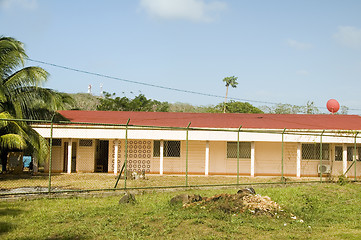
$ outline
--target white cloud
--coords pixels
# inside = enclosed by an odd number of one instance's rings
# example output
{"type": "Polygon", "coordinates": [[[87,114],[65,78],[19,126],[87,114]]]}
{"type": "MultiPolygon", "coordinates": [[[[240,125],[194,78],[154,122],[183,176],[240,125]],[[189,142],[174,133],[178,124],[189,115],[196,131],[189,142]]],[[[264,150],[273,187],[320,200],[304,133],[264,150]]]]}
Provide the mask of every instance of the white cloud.
{"type": "Polygon", "coordinates": [[[36,0],[0,0],[0,9],[4,9],[6,10],[14,8],[18,8],[18,7],[29,10],[33,10],[37,8],[38,6],[38,1],[36,0]]]}
{"type": "Polygon", "coordinates": [[[345,26],[341,26],[339,27],[338,28],[338,32],[332,36],[339,42],[339,43],[347,47],[353,48],[356,49],[360,49],[361,47],[361,29],[355,28],[357,27],[345,26]]]}
{"type": "Polygon", "coordinates": [[[306,50],[312,48],[312,45],[308,43],[300,42],[292,39],[288,39],[287,41],[287,45],[294,48],[301,50],[306,50]]]}
{"type": "Polygon", "coordinates": [[[210,22],[214,20],[218,12],[224,10],[227,6],[224,2],[216,1],[207,2],[204,0],[141,0],[140,5],[147,13],[153,17],[161,18],[166,19],[180,19],[193,21],[198,22],[210,22]]]}

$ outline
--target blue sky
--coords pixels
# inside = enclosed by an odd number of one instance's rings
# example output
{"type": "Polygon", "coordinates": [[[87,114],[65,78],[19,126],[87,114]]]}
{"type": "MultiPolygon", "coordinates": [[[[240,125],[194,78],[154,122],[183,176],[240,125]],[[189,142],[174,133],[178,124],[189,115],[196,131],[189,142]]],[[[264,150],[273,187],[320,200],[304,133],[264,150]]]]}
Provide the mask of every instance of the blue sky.
{"type": "Polygon", "coordinates": [[[101,83],[104,91],[114,92],[119,96],[132,97],[142,92],[147,97],[161,101],[190,103],[194,105],[218,104],[224,99],[163,89],[126,82],[121,79],[214,95],[224,96],[226,89],[221,79],[228,76],[238,76],[239,86],[229,90],[229,97],[247,100],[255,106],[266,105],[260,102],[284,103],[303,105],[312,100],[316,106],[324,108],[328,99],[334,98],[351,109],[350,114],[361,114],[361,0],[306,0],[300,1],[278,0],[257,0],[253,1],[233,0],[91,0],[0,0],[0,35],[14,37],[24,43],[29,58],[35,60],[114,77],[118,80],[76,72],[40,63],[28,61],[27,65],[41,66],[51,74],[46,87],[69,93],[87,92],[90,83],[94,95],[99,95],[101,83]]]}

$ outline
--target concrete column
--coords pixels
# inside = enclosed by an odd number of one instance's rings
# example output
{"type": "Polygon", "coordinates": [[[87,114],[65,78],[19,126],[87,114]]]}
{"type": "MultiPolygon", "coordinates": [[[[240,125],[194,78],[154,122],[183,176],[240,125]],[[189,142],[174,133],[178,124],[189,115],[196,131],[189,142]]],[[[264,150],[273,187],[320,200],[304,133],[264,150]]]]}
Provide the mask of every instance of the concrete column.
{"type": "Polygon", "coordinates": [[[114,174],[117,175],[118,169],[118,154],[119,140],[115,140],[114,143],[114,174]]]}
{"type": "MultiPolygon", "coordinates": [[[[348,167],[347,160],[347,145],[345,144],[343,144],[343,155],[342,159],[343,163],[343,173],[345,173],[346,172],[348,167]]],[[[347,178],[347,173],[346,176],[347,178]]]]}
{"type": "Polygon", "coordinates": [[[205,160],[205,175],[208,176],[209,172],[209,141],[206,141],[206,145],[205,160]]]}
{"type": "Polygon", "coordinates": [[[160,142],[160,175],[163,175],[164,162],[163,161],[164,155],[163,157],[164,147],[164,142],[162,139],[160,142]]]}
{"type": "Polygon", "coordinates": [[[297,161],[296,159],[297,163],[297,178],[300,178],[301,176],[301,143],[297,143],[297,161]]]}
{"type": "Polygon", "coordinates": [[[71,173],[72,161],[72,139],[69,139],[68,146],[68,157],[67,161],[68,159],[67,173],[69,174],[71,173]]]}
{"type": "Polygon", "coordinates": [[[254,177],[255,175],[255,142],[251,142],[251,177],[254,177]]]}

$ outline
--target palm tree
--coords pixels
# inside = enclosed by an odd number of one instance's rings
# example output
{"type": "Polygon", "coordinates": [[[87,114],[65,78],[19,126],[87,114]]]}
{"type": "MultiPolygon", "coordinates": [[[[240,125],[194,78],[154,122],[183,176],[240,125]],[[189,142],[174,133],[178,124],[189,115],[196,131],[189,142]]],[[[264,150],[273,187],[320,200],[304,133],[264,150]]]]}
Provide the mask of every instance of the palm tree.
{"type": "Polygon", "coordinates": [[[228,91],[229,86],[233,87],[231,88],[236,88],[238,84],[237,80],[238,78],[239,77],[232,76],[230,77],[225,77],[223,80],[223,82],[225,82],[226,89],[226,93],[224,105],[224,111],[223,111],[225,114],[226,110],[226,105],[227,101],[228,91]]]}
{"type": "Polygon", "coordinates": [[[63,103],[71,101],[71,97],[50,89],[41,88],[41,85],[47,81],[48,73],[43,69],[39,67],[24,67],[24,61],[27,57],[22,43],[11,37],[0,37],[0,118],[9,120],[0,122],[0,152],[3,168],[7,161],[6,156],[9,150],[29,148],[36,155],[39,161],[44,161],[47,157],[48,150],[47,143],[37,132],[30,128],[27,123],[16,121],[12,118],[23,119],[49,119],[49,115],[61,108],[63,103]],[[23,145],[25,141],[27,146],[23,145]]]}

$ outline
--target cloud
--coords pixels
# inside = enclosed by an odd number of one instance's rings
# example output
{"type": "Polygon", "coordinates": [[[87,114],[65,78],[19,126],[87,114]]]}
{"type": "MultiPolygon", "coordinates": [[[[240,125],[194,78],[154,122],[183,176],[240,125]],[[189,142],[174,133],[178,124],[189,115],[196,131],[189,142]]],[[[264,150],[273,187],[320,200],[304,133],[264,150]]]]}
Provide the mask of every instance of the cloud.
{"type": "Polygon", "coordinates": [[[217,1],[207,2],[204,0],[141,0],[140,5],[150,16],[163,19],[179,19],[192,21],[197,22],[210,22],[215,20],[217,13],[221,11],[226,9],[227,5],[223,2],[217,1]]]}
{"type": "Polygon", "coordinates": [[[344,46],[349,47],[355,49],[360,49],[361,47],[361,29],[355,28],[357,27],[345,26],[340,26],[339,28],[338,26],[338,31],[337,33],[333,35],[334,39],[344,46]]]}
{"type": "Polygon", "coordinates": [[[0,0],[0,9],[8,10],[9,9],[16,8],[20,8],[18,7],[28,10],[32,10],[37,9],[38,5],[38,1],[36,0],[0,0]]]}
{"type": "Polygon", "coordinates": [[[293,48],[295,48],[301,50],[306,50],[312,48],[312,45],[308,43],[305,43],[297,41],[292,39],[288,39],[287,41],[287,45],[293,48]]]}

